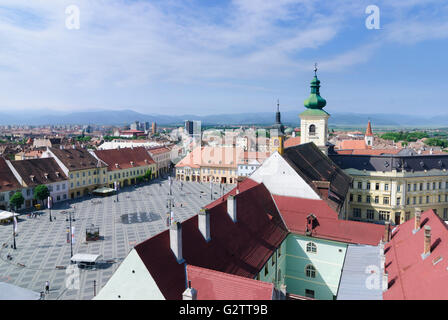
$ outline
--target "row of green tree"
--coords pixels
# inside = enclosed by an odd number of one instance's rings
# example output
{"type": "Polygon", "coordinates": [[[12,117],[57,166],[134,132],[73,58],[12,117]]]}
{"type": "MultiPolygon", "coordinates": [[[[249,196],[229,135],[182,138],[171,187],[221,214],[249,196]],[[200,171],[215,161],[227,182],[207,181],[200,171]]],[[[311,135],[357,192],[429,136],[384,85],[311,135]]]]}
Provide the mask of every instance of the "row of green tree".
{"type": "Polygon", "coordinates": [[[81,135],[76,137],[76,141],[83,142],[89,142],[92,138],[91,136],[87,136],[81,135]]]}
{"type": "Polygon", "coordinates": [[[391,132],[385,133],[379,137],[383,138],[381,139],[389,140],[393,140],[394,142],[403,141],[410,142],[414,142],[420,139],[426,138],[430,138],[427,132],[417,132],[419,131],[413,132],[401,131],[399,132],[391,132]]]}
{"type": "Polygon", "coordinates": [[[447,148],[448,146],[448,140],[444,139],[436,138],[429,138],[425,140],[425,144],[429,146],[438,146],[443,148],[447,148]]]}

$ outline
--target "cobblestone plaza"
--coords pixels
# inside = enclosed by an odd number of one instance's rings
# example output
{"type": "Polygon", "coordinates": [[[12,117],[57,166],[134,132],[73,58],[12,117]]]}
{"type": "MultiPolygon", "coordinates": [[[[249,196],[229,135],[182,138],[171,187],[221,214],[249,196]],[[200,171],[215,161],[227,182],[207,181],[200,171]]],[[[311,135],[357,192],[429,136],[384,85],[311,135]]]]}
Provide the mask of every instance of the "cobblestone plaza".
{"type": "MultiPolygon", "coordinates": [[[[105,197],[88,197],[55,205],[51,212],[53,222],[49,222],[49,209],[39,211],[37,218],[22,214],[18,220],[18,233],[16,237],[17,250],[10,248],[13,241],[11,224],[0,225],[0,281],[9,283],[38,292],[44,291],[45,282],[50,281],[50,292],[44,299],[78,299],[82,300],[94,298],[94,291],[98,292],[110,278],[121,262],[135,245],[157,234],[166,229],[167,208],[170,197],[174,206],[172,210],[176,220],[183,221],[198,213],[201,207],[211,202],[210,183],[184,182],[172,181],[172,196],[169,195],[169,180],[153,180],[150,184],[128,187],[119,191],[118,200],[116,195],[105,197]],[[100,254],[104,262],[95,269],[80,269],[70,263],[71,249],[67,238],[69,223],[68,218],[71,211],[73,221],[75,241],[73,245],[73,254],[81,253],[100,254]],[[93,224],[100,229],[101,240],[86,242],[86,229],[93,224]]],[[[213,200],[232,189],[233,185],[223,185],[223,189],[215,183],[212,187],[213,200]]]]}

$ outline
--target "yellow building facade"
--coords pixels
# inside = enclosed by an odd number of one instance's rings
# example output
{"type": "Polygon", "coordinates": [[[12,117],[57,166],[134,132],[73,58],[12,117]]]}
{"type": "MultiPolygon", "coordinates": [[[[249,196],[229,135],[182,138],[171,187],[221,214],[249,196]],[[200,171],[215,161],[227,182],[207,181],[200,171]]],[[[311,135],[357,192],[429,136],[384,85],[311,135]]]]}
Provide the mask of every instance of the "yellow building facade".
{"type": "Polygon", "coordinates": [[[444,220],[448,220],[448,171],[445,169],[436,169],[417,171],[399,171],[395,170],[387,171],[374,171],[360,170],[352,168],[343,170],[355,179],[349,191],[347,198],[345,218],[356,220],[374,222],[379,222],[390,221],[397,225],[413,218],[416,212],[432,209],[444,220]]]}

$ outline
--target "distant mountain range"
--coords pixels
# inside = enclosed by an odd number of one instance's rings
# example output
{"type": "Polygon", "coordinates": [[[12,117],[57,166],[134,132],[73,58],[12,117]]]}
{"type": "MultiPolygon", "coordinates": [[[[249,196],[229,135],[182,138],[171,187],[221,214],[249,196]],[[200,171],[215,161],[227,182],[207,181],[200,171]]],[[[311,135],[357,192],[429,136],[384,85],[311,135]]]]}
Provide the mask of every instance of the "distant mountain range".
{"type": "MultiPolygon", "coordinates": [[[[0,112],[0,125],[42,125],[75,124],[120,125],[129,124],[135,121],[146,122],[155,122],[160,125],[182,125],[185,120],[201,120],[204,125],[249,125],[253,124],[268,125],[274,123],[275,119],[275,113],[271,112],[228,114],[221,114],[202,116],[184,114],[184,115],[173,116],[156,114],[144,114],[129,110],[109,110],[67,113],[45,110],[38,110],[30,112],[0,112]]],[[[365,127],[369,118],[375,127],[448,127],[448,114],[428,117],[399,114],[368,114],[346,113],[331,113],[329,124],[334,126],[361,127],[365,127]]],[[[300,122],[298,115],[300,111],[283,111],[281,114],[282,122],[287,125],[299,126],[300,122]]]]}

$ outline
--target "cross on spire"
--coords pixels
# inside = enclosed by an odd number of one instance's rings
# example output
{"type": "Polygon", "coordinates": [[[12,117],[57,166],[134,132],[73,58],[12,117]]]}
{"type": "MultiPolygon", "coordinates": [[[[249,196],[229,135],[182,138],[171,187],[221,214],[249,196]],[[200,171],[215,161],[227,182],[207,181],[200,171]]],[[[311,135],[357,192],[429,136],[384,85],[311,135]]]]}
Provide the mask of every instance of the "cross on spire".
{"type": "Polygon", "coordinates": [[[277,99],[277,112],[279,112],[279,99],[277,99]]]}
{"type": "Polygon", "coordinates": [[[318,67],[317,61],[314,65],[314,68],[315,76],[317,76],[317,69],[318,71],[317,65],[318,67]]]}

